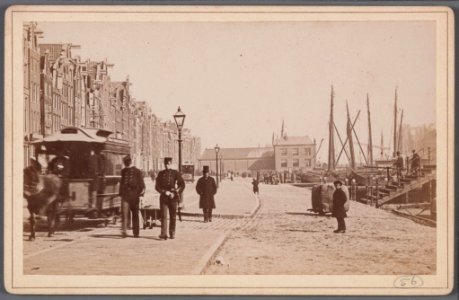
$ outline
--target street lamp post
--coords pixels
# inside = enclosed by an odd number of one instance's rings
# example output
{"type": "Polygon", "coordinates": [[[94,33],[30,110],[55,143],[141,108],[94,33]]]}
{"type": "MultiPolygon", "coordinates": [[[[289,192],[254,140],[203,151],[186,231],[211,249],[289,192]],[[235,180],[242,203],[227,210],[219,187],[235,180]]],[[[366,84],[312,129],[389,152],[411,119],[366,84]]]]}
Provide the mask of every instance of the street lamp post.
{"type": "Polygon", "coordinates": [[[180,107],[178,107],[178,111],[174,114],[174,119],[176,123],[178,130],[178,147],[179,145],[178,154],[179,159],[178,162],[178,171],[181,172],[182,162],[182,153],[181,149],[182,143],[181,133],[186,115],[181,111],[180,107]]]}
{"type": "Polygon", "coordinates": [[[223,157],[220,153],[220,180],[222,181],[224,177],[223,174],[224,176],[223,171],[223,157]]]}
{"type": "Polygon", "coordinates": [[[218,164],[219,164],[218,159],[218,155],[220,148],[217,143],[214,149],[215,149],[216,157],[216,173],[217,185],[218,188],[219,184],[219,173],[218,169],[219,171],[218,164]]]}

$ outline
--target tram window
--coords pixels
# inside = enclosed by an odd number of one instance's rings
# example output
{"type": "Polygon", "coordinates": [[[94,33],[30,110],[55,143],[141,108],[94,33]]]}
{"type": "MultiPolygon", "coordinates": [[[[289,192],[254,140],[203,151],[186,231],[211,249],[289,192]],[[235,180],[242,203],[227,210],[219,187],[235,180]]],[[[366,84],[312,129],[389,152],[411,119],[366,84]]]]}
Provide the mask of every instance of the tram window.
{"type": "Polygon", "coordinates": [[[122,161],[123,155],[121,154],[113,153],[109,153],[105,152],[104,155],[106,158],[105,171],[105,175],[110,176],[117,175],[121,175],[121,171],[123,167],[123,165],[122,161]]]}

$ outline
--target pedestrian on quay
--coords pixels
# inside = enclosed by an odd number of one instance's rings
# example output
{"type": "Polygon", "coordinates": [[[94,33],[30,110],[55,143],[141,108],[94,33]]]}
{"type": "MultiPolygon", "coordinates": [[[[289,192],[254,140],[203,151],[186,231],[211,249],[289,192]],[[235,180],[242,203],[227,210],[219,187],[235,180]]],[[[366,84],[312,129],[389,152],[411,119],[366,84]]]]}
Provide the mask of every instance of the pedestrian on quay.
{"type": "Polygon", "coordinates": [[[164,160],[165,169],[159,172],[156,178],[156,182],[155,189],[160,195],[161,226],[161,233],[159,238],[166,241],[168,237],[167,234],[167,211],[169,211],[169,236],[171,239],[175,239],[176,222],[177,210],[179,198],[185,187],[185,183],[180,173],[176,170],[171,169],[172,159],[171,157],[165,157],[164,160]]]}
{"type": "Polygon", "coordinates": [[[332,212],[334,217],[337,219],[338,227],[334,232],[335,233],[345,233],[346,229],[344,218],[348,216],[347,215],[345,210],[344,205],[347,200],[347,197],[345,193],[342,188],[343,183],[339,180],[335,180],[337,181],[334,181],[335,190],[333,194],[333,207],[332,212]]]}
{"type": "Polygon", "coordinates": [[[402,175],[402,170],[404,166],[404,162],[403,157],[402,157],[400,152],[398,151],[396,152],[397,156],[396,161],[392,164],[395,166],[396,170],[397,177],[397,181],[400,182],[402,175]]]}
{"type": "Polygon", "coordinates": [[[126,231],[129,214],[132,213],[132,221],[133,235],[136,239],[139,235],[139,208],[140,198],[145,194],[145,185],[141,171],[134,166],[131,166],[132,162],[130,155],[128,155],[123,158],[124,167],[121,172],[121,178],[119,190],[119,194],[122,199],[122,226],[121,230],[123,238],[127,236],[127,232],[126,231]]]}
{"type": "Polygon", "coordinates": [[[420,166],[420,162],[421,160],[419,154],[416,153],[416,150],[412,150],[411,166],[412,174],[416,176],[420,175],[419,174],[420,166]]]}
{"type": "Polygon", "coordinates": [[[198,181],[196,185],[196,191],[200,197],[199,202],[199,208],[203,209],[204,219],[204,223],[212,222],[212,210],[216,208],[214,197],[217,191],[217,187],[214,178],[209,176],[209,166],[203,166],[203,175],[198,181]]]}
{"type": "Polygon", "coordinates": [[[258,195],[259,193],[259,184],[258,180],[254,178],[252,182],[253,188],[253,193],[258,195]]]}

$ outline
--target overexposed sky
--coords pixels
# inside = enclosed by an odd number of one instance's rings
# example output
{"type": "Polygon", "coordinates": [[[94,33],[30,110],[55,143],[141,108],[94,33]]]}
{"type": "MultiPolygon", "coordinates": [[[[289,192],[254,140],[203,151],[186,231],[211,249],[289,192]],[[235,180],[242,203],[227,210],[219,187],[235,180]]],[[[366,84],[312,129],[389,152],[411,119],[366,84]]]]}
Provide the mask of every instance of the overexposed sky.
{"type": "Polygon", "coordinates": [[[370,94],[372,114],[373,143],[379,145],[382,131],[387,147],[393,128],[393,111],[394,89],[398,86],[399,106],[404,109],[404,122],[411,125],[435,123],[435,46],[436,38],[434,22],[408,21],[326,22],[278,22],[174,23],[164,22],[134,23],[106,23],[102,22],[70,23],[38,23],[44,34],[43,43],[66,42],[81,45],[81,49],[72,51],[74,55],[95,60],[107,59],[116,65],[109,71],[112,81],[124,80],[128,74],[132,83],[131,91],[137,100],[149,102],[154,113],[162,119],[170,119],[180,105],[186,115],[185,126],[191,129],[192,133],[201,137],[203,149],[213,147],[217,143],[222,147],[246,147],[270,144],[273,131],[279,134],[283,118],[287,135],[307,135],[318,140],[324,139],[319,159],[326,162],[330,91],[332,83],[335,90],[335,120],[342,138],[345,134],[346,114],[345,106],[348,99],[352,119],[361,110],[356,127],[361,142],[367,142],[366,93],[370,94]]]}

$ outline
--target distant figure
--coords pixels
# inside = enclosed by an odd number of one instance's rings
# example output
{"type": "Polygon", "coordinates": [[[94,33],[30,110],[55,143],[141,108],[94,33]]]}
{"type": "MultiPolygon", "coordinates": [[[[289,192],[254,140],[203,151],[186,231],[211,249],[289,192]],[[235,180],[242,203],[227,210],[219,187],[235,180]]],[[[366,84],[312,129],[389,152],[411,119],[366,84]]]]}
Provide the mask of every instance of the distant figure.
{"type": "Polygon", "coordinates": [[[231,181],[233,181],[233,172],[231,172],[230,179],[231,177],[231,181]]]}
{"type": "Polygon", "coordinates": [[[334,230],[334,233],[345,233],[346,229],[344,218],[348,216],[347,215],[345,210],[344,205],[346,201],[346,196],[345,192],[341,188],[343,184],[341,181],[337,180],[333,183],[336,189],[333,194],[333,209],[332,211],[333,215],[337,220],[338,226],[337,230],[334,230]]]}
{"type": "Polygon", "coordinates": [[[204,219],[204,223],[212,222],[212,210],[216,208],[214,197],[217,191],[217,187],[214,178],[209,176],[209,166],[203,166],[203,175],[197,182],[196,187],[196,191],[200,197],[199,202],[199,208],[203,209],[204,219]]]}
{"type": "Polygon", "coordinates": [[[396,170],[397,178],[397,180],[399,183],[402,176],[402,170],[404,166],[404,162],[403,157],[402,157],[400,152],[398,150],[397,152],[397,157],[394,163],[392,164],[395,166],[396,170]]]}
{"type": "Polygon", "coordinates": [[[171,239],[175,239],[176,220],[179,198],[185,187],[185,183],[180,173],[176,170],[171,170],[172,158],[170,157],[165,157],[164,160],[165,170],[160,171],[157,175],[155,189],[160,195],[161,225],[161,233],[159,238],[163,240],[167,240],[167,218],[168,210],[170,219],[169,224],[169,236],[171,239]]]}
{"type": "Polygon", "coordinates": [[[129,154],[122,159],[125,166],[121,172],[121,178],[119,190],[119,194],[122,198],[122,236],[126,238],[127,234],[126,232],[129,213],[132,213],[132,218],[133,234],[136,239],[139,235],[139,209],[140,197],[144,195],[145,189],[145,185],[141,171],[135,167],[130,165],[133,163],[129,154]]]}
{"type": "Polygon", "coordinates": [[[420,165],[420,161],[421,161],[420,157],[416,152],[416,150],[412,150],[411,166],[412,174],[416,175],[417,176],[419,175],[420,165]]]}
{"type": "Polygon", "coordinates": [[[259,192],[259,182],[254,178],[252,182],[253,187],[253,191],[255,195],[256,193],[258,196],[259,192]]]}

